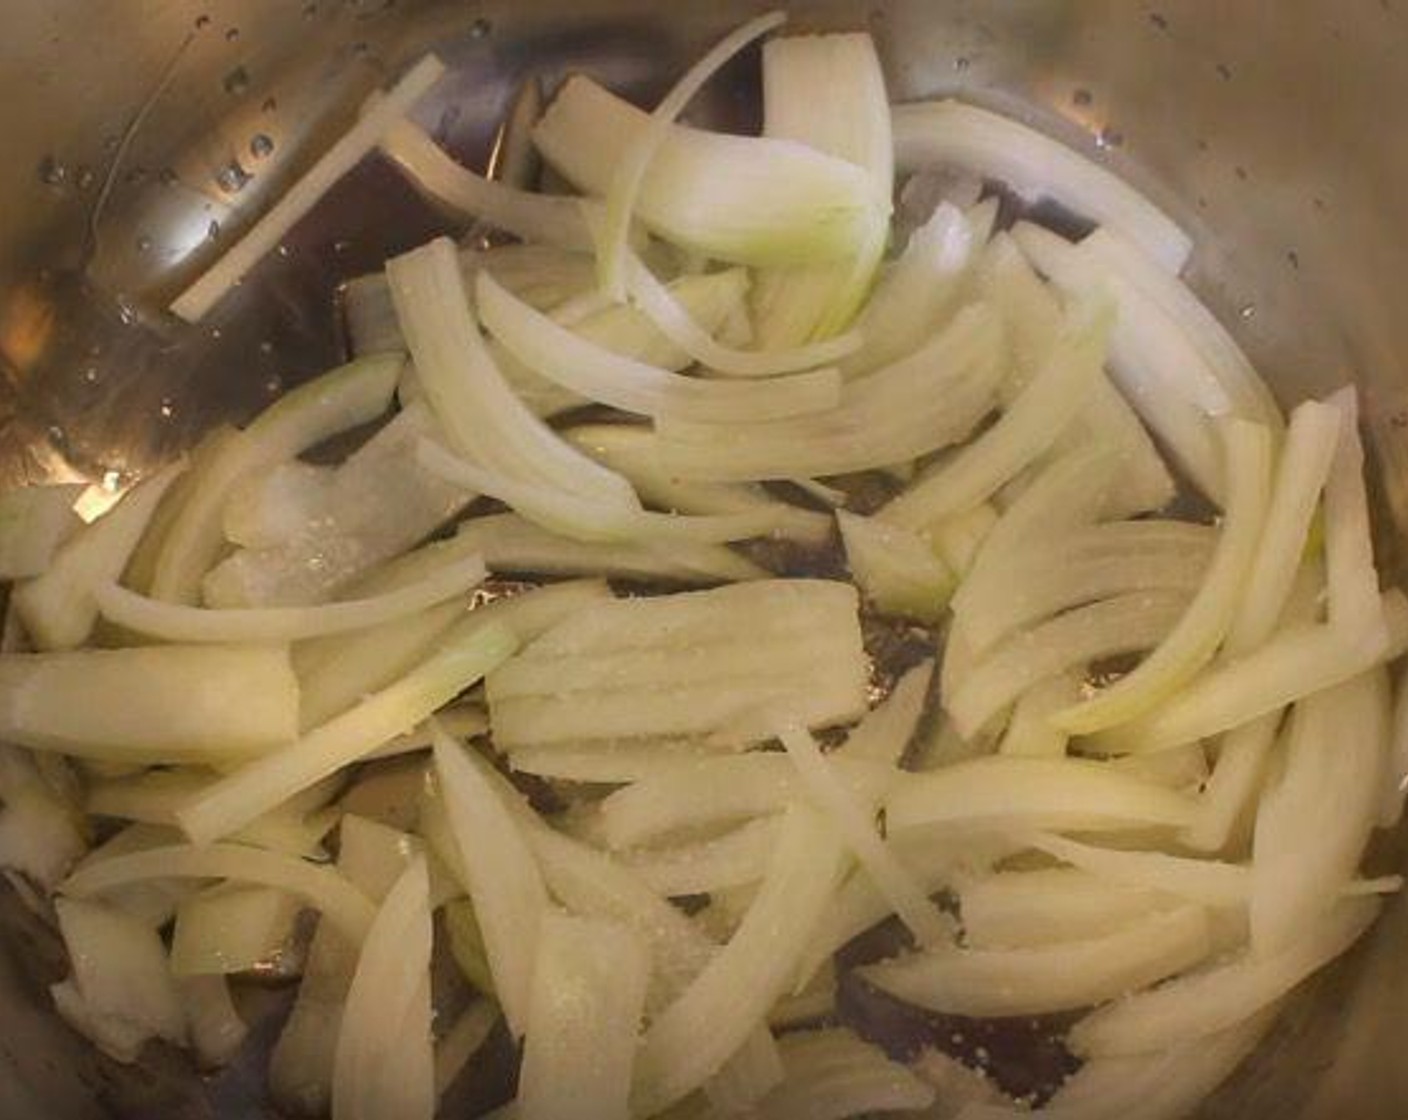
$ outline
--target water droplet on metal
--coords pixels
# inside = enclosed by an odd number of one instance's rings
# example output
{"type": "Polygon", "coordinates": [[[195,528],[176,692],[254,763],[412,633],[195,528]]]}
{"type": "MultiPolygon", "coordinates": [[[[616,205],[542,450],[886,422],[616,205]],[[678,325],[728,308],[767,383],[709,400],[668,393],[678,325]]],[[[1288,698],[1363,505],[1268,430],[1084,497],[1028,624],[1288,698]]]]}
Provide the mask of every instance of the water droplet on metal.
{"type": "Polygon", "coordinates": [[[960,56],[954,60],[954,69],[960,72],[968,71],[970,65],[970,59],[965,56],[960,56]]]}
{"type": "Polygon", "coordinates": [[[136,322],[137,318],[136,311],[127,303],[123,300],[119,299],[117,304],[119,321],[125,326],[129,326],[136,322]]]}
{"type": "Polygon", "coordinates": [[[317,15],[318,7],[317,3],[306,3],[301,13],[305,19],[312,19],[317,15]]]}
{"type": "Polygon", "coordinates": [[[266,113],[272,113],[278,108],[277,98],[270,97],[265,99],[261,107],[262,111],[266,113]]]}
{"type": "Polygon", "coordinates": [[[1084,88],[1079,88],[1073,91],[1071,98],[1073,104],[1082,107],[1089,106],[1094,100],[1092,92],[1088,89],[1084,88]]]}
{"type": "Polygon", "coordinates": [[[223,332],[221,328],[217,327],[212,327],[209,332],[209,336],[214,340],[220,340],[223,336],[223,332]]]}
{"type": "Polygon", "coordinates": [[[1296,250],[1292,249],[1287,251],[1287,260],[1292,269],[1299,270],[1300,264],[1300,259],[1299,254],[1296,250]]]}
{"type": "Polygon", "coordinates": [[[194,21],[194,25],[197,30],[202,30],[209,26],[211,22],[211,17],[207,14],[201,14],[194,21]]]}
{"type": "Polygon", "coordinates": [[[144,254],[148,252],[152,249],[153,243],[151,237],[144,235],[140,235],[136,240],[136,248],[138,252],[144,254]]]}
{"type": "Polygon", "coordinates": [[[168,187],[176,185],[179,181],[179,177],[173,168],[168,167],[162,169],[159,173],[158,178],[160,183],[164,186],[168,187]]]}
{"type": "Polygon", "coordinates": [[[238,161],[232,161],[219,171],[216,176],[216,182],[222,190],[228,193],[237,193],[243,189],[253,176],[241,166],[238,161]]]}
{"type": "Polygon", "coordinates": [[[250,80],[247,70],[242,66],[238,66],[227,74],[223,80],[223,87],[226,93],[232,96],[240,96],[247,92],[250,84],[250,80]]]}
{"type": "Polygon", "coordinates": [[[339,238],[333,242],[332,247],[335,254],[344,254],[350,251],[353,243],[349,239],[339,238]]]}
{"type": "Polygon", "coordinates": [[[175,407],[170,398],[163,398],[160,403],[158,411],[163,420],[171,420],[175,414],[175,407]]]}
{"type": "Polygon", "coordinates": [[[249,147],[252,156],[257,159],[264,159],[272,155],[275,147],[274,142],[267,134],[260,133],[251,138],[249,147]]]}
{"type": "Polygon", "coordinates": [[[492,31],[492,25],[491,21],[485,18],[479,18],[474,21],[470,28],[470,36],[475,39],[482,39],[488,37],[492,31]]]}
{"type": "Polygon", "coordinates": [[[1239,180],[1246,181],[1248,178],[1248,173],[1245,167],[1239,165],[1234,168],[1234,173],[1239,180]]]}
{"type": "Polygon", "coordinates": [[[48,187],[59,189],[65,185],[68,179],[68,168],[52,156],[47,156],[39,163],[38,174],[41,182],[48,187]]]}
{"type": "Polygon", "coordinates": [[[228,42],[236,42],[240,37],[240,29],[237,27],[231,27],[225,31],[225,40],[228,42]]]}
{"type": "Polygon", "coordinates": [[[1158,12],[1152,12],[1148,14],[1151,23],[1160,30],[1167,31],[1169,27],[1169,22],[1166,16],[1158,12]]]}
{"type": "Polygon", "coordinates": [[[277,395],[283,391],[283,381],[281,377],[277,375],[273,375],[266,380],[264,386],[266,393],[272,396],[277,395]]]}
{"type": "Polygon", "coordinates": [[[1101,129],[1096,138],[1097,145],[1101,150],[1106,150],[1121,147],[1124,141],[1123,133],[1108,125],[1101,129]]]}
{"type": "Polygon", "coordinates": [[[1230,67],[1224,63],[1217,63],[1215,68],[1217,73],[1224,80],[1231,80],[1233,75],[1230,67]]]}
{"type": "Polygon", "coordinates": [[[1238,312],[1240,318],[1244,320],[1250,320],[1256,315],[1256,308],[1254,304],[1248,304],[1241,307],[1238,312]]]}
{"type": "Polygon", "coordinates": [[[291,251],[288,245],[281,242],[276,248],[276,255],[282,259],[287,259],[291,256],[291,251]]]}
{"type": "Polygon", "coordinates": [[[68,437],[67,433],[63,427],[56,424],[47,426],[47,435],[50,442],[54,447],[61,450],[67,447],[68,441],[68,437]]]}
{"type": "Polygon", "coordinates": [[[124,175],[124,182],[129,185],[138,185],[145,181],[148,176],[147,169],[141,166],[134,166],[127,171],[124,175]]]}
{"type": "Polygon", "coordinates": [[[218,221],[212,219],[207,228],[207,238],[212,241],[217,240],[221,233],[221,227],[218,221]]]}
{"type": "Polygon", "coordinates": [[[81,375],[83,382],[90,386],[97,385],[101,378],[100,370],[95,366],[91,365],[84,368],[81,375]]]}
{"type": "Polygon", "coordinates": [[[80,166],[77,171],[75,181],[79,190],[86,191],[93,187],[97,178],[96,174],[92,168],[85,166],[80,166]]]}

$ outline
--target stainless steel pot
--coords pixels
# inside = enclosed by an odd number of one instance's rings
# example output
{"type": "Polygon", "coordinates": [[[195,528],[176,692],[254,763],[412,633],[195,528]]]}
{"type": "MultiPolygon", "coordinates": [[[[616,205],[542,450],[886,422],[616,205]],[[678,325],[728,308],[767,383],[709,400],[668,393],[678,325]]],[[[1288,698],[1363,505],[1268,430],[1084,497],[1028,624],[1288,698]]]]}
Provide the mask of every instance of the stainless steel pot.
{"type": "MultiPolygon", "coordinates": [[[[523,79],[584,69],[638,94],[651,95],[708,41],[759,7],[730,0],[699,3],[418,0],[8,0],[0,46],[0,111],[8,171],[0,182],[0,482],[81,476],[115,483],[189,443],[215,419],[248,414],[283,386],[330,364],[339,347],[331,295],[336,283],[422,237],[441,220],[383,167],[361,167],[202,328],[177,327],[159,309],[348,122],[362,97],[424,49],[436,48],[455,71],[420,117],[467,162],[484,165],[497,125],[523,79]]],[[[1287,403],[1352,378],[1362,386],[1379,466],[1382,542],[1397,573],[1408,505],[1408,140],[1395,114],[1408,94],[1408,15],[1401,0],[1158,0],[1148,5],[1119,0],[806,0],[791,4],[794,29],[869,28],[876,37],[897,99],[955,92],[1014,111],[1108,163],[1149,192],[1197,234],[1192,280],[1287,403]]],[[[1362,949],[1295,1003],[1267,1046],[1206,1110],[1208,1116],[1402,1117],[1408,1114],[1408,906],[1395,903],[1362,949]]],[[[258,1070],[245,1068],[202,1083],[174,1057],[128,1072],[101,1062],[51,1014],[44,985],[63,971],[41,929],[8,897],[0,907],[0,1117],[265,1116],[258,1070]]],[[[702,114],[747,123],[754,105],[747,67],[733,68],[708,92],[702,114]]],[[[1379,865],[1404,868],[1402,843],[1385,842],[1379,865]]],[[[276,1028],[275,998],[263,1027],[276,1028]]]]}

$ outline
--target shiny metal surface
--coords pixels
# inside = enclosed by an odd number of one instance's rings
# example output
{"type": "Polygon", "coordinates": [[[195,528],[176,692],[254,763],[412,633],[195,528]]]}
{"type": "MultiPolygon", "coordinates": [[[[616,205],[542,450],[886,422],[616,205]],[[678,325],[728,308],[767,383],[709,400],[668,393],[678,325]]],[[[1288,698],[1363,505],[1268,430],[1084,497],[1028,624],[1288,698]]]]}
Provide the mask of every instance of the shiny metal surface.
{"type": "MultiPolygon", "coordinates": [[[[139,472],[191,442],[215,419],[247,415],[284,387],[328,364],[340,350],[332,294],[337,282],[421,238],[442,219],[381,165],[361,167],[204,326],[190,329],[165,319],[160,308],[350,119],[363,95],[428,47],[439,51],[455,72],[419,115],[461,158],[482,167],[495,126],[525,75],[551,83],[577,68],[641,95],[657,91],[701,45],[760,6],[728,0],[669,5],[636,0],[572,3],[544,0],[9,0],[0,51],[0,114],[8,155],[0,189],[0,481],[139,472]]],[[[1363,386],[1379,460],[1386,546],[1408,515],[1408,140],[1395,117],[1408,92],[1408,14],[1400,0],[1239,0],[1235,2],[1091,0],[818,0],[790,4],[794,28],[868,27],[877,37],[896,98],[954,92],[1011,110],[1106,161],[1148,191],[1197,234],[1192,280],[1287,403],[1353,377],[1363,386]]],[[[1403,1117],[1408,1114],[1408,1066],[1398,1054],[1408,1030],[1408,908],[1396,902],[1366,948],[1294,1006],[1268,1047],[1206,1111],[1211,1116],[1403,1117]]],[[[134,1073],[100,1062],[46,1010],[45,984],[59,975],[39,931],[10,900],[0,930],[0,1117],[262,1116],[266,1108],[256,1075],[240,1070],[202,1084],[171,1054],[134,1073]]],[[[703,98],[702,117],[746,125],[755,110],[748,66],[737,66],[703,98]]],[[[1404,869],[1402,844],[1388,843],[1375,870],[1404,869]]],[[[262,1030],[278,1020],[272,996],[262,1030]]]]}

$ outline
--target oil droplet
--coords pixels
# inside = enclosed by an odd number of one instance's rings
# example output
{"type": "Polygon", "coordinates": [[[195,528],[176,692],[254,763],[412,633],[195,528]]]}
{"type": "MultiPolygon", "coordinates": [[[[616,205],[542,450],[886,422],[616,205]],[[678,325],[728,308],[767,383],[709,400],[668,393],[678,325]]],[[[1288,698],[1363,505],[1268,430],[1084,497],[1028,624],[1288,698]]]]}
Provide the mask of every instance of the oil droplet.
{"type": "Polygon", "coordinates": [[[1163,31],[1167,31],[1169,27],[1169,21],[1162,13],[1156,12],[1152,12],[1148,14],[1150,22],[1157,28],[1163,31]]]}
{"type": "Polygon", "coordinates": [[[68,177],[68,168],[51,155],[43,158],[39,164],[38,173],[41,182],[51,188],[60,189],[66,184],[68,177]]]}
{"type": "Polygon", "coordinates": [[[1234,173],[1239,180],[1246,181],[1248,177],[1247,169],[1239,165],[1234,168],[1234,173]]]}
{"type": "Polygon", "coordinates": [[[251,155],[257,159],[264,159],[272,155],[275,146],[273,140],[266,134],[260,133],[251,138],[249,147],[251,155]]]}
{"type": "Polygon", "coordinates": [[[1215,68],[1217,73],[1224,80],[1231,80],[1232,76],[1232,70],[1226,63],[1217,63],[1215,68]]]}
{"type": "Polygon", "coordinates": [[[350,251],[352,247],[352,243],[349,239],[339,238],[333,242],[332,246],[334,253],[341,255],[350,251]]]}
{"type": "Polygon", "coordinates": [[[236,161],[232,161],[217,173],[216,182],[223,191],[233,194],[242,190],[253,177],[236,161]]]}
{"type": "Polygon", "coordinates": [[[469,31],[471,38],[478,39],[483,39],[489,36],[492,31],[492,25],[491,21],[485,18],[480,18],[475,20],[471,26],[469,31]]]}
{"type": "Polygon", "coordinates": [[[169,421],[175,416],[175,407],[170,398],[163,398],[160,403],[158,411],[162,419],[169,421]]]}
{"type": "Polygon", "coordinates": [[[97,385],[101,378],[100,372],[96,366],[91,365],[84,368],[81,375],[84,383],[90,386],[97,385]]]}
{"type": "Polygon", "coordinates": [[[218,327],[212,327],[209,332],[210,339],[219,341],[223,336],[222,329],[218,327]]]}
{"type": "Polygon", "coordinates": [[[207,238],[212,241],[217,240],[221,233],[221,227],[218,221],[212,219],[207,228],[207,238]]]}
{"type": "Polygon", "coordinates": [[[291,251],[288,245],[281,242],[276,248],[276,255],[282,259],[288,259],[291,255],[291,251]]]}
{"type": "Polygon", "coordinates": [[[1077,88],[1072,94],[1071,100],[1074,105],[1082,107],[1089,106],[1094,100],[1092,92],[1088,89],[1084,88],[1077,88]]]}
{"type": "Polygon", "coordinates": [[[1123,145],[1124,138],[1121,132],[1108,125],[1101,129],[1096,138],[1097,146],[1103,150],[1117,148],[1123,145]]]}
{"type": "Polygon", "coordinates": [[[228,42],[236,42],[240,37],[240,29],[237,27],[230,27],[225,33],[225,40],[228,42]]]}
{"type": "Polygon", "coordinates": [[[283,391],[283,381],[280,376],[275,375],[268,378],[264,385],[265,390],[268,395],[273,396],[277,395],[283,391]]]}
{"type": "Polygon", "coordinates": [[[223,87],[226,93],[232,96],[240,96],[247,92],[250,84],[248,72],[243,66],[239,66],[229,72],[223,80],[223,87]]]}
{"type": "Polygon", "coordinates": [[[195,18],[194,25],[197,30],[202,30],[209,26],[211,22],[211,17],[207,14],[202,14],[195,18]]]}
{"type": "Polygon", "coordinates": [[[259,352],[264,355],[272,355],[274,347],[272,342],[266,339],[260,342],[258,346],[259,352]]]}
{"type": "Polygon", "coordinates": [[[1238,312],[1240,318],[1244,320],[1249,320],[1255,317],[1256,312],[1256,308],[1254,304],[1248,304],[1241,307],[1238,312]]]}
{"type": "Polygon", "coordinates": [[[96,173],[89,167],[83,166],[78,169],[76,180],[76,184],[80,191],[86,191],[93,187],[96,180],[96,173]]]}

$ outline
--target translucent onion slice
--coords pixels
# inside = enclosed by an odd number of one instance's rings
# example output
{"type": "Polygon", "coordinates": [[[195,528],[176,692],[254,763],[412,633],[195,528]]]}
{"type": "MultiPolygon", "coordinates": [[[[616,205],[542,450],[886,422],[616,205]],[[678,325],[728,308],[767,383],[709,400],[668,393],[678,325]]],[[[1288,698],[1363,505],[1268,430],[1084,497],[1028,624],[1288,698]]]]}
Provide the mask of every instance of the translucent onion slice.
{"type": "Polygon", "coordinates": [[[539,951],[541,925],[548,911],[548,897],[525,831],[515,816],[524,811],[511,803],[518,795],[504,791],[485,771],[485,764],[443,734],[435,734],[435,763],[454,842],[483,936],[496,993],[512,1033],[520,1038],[531,1023],[533,1002],[532,978],[539,951]]]}
{"type": "Polygon", "coordinates": [[[354,124],[219,261],[171,303],[172,312],[189,322],[198,322],[261,259],[277,246],[290,229],[317,204],[324,194],[378,144],[384,134],[438,81],[445,68],[432,54],[420,60],[392,89],[354,124]]]}
{"type": "Polygon", "coordinates": [[[1086,760],[993,756],[971,760],[910,777],[896,783],[884,802],[888,827],[895,831],[924,826],[1004,828],[1020,827],[1101,831],[1140,825],[1187,825],[1192,819],[1197,804],[1187,796],[1123,774],[1105,764],[1086,760]]]}
{"type": "Polygon", "coordinates": [[[1234,619],[1241,592],[1254,562],[1270,497],[1272,451],[1268,429],[1245,421],[1230,420],[1223,432],[1228,484],[1228,501],[1218,540],[1202,584],[1177,625],[1135,669],[1091,698],[1055,715],[1054,722],[1068,732],[1087,735],[1146,713],[1195,675],[1212,658],[1234,619]]]}
{"type": "Polygon", "coordinates": [[[750,43],[786,21],[785,12],[770,12],[755,18],[735,29],[690,67],[649,115],[644,128],[629,140],[614,167],[606,194],[606,210],[598,248],[601,285],[604,292],[618,302],[625,299],[625,258],[630,221],[647,172],[659,149],[664,143],[675,120],[706,82],[730,59],[750,43]]]}
{"type": "Polygon", "coordinates": [[[383,1117],[399,1120],[431,1120],[435,1111],[429,985],[432,931],[428,873],[424,857],[417,857],[391,888],[366,935],[346,998],[335,1051],[331,1099],[333,1120],[378,1120],[383,1117]]]}
{"type": "Polygon", "coordinates": [[[501,625],[482,626],[472,617],[451,632],[436,653],[401,679],[274,753],[241,768],[201,792],[176,813],[183,830],[197,843],[212,841],[237,829],[293,795],[369,753],[397,735],[414,727],[515,651],[519,640],[501,625]]]}
{"type": "Polygon", "coordinates": [[[703,329],[671,289],[659,281],[639,258],[631,253],[626,262],[626,281],[631,300],[658,330],[695,361],[720,375],[743,378],[768,377],[829,365],[856,352],[862,345],[862,337],[854,331],[787,349],[760,351],[739,349],[724,344],[703,329]]]}
{"type": "Polygon", "coordinates": [[[84,527],[62,545],[42,573],[17,585],[13,590],[12,605],[38,649],[73,649],[88,638],[99,610],[94,594],[101,584],[119,579],[169,487],[185,470],[184,464],[177,463],[138,485],[98,520],[84,527]]]}
{"type": "Polygon", "coordinates": [[[464,595],[483,580],[488,572],[479,556],[453,562],[415,584],[368,598],[303,607],[279,607],[211,609],[163,603],[109,583],[95,589],[94,598],[105,617],[127,629],[166,641],[199,643],[290,642],[366,629],[401,619],[456,596],[464,595]]]}
{"type": "Polygon", "coordinates": [[[564,1120],[569,1117],[596,1120],[628,1120],[632,1075],[651,960],[645,942],[628,928],[604,920],[548,914],[542,920],[529,994],[528,1021],[515,1114],[523,1120],[564,1120]]]}
{"type": "Polygon", "coordinates": [[[153,574],[150,593],[154,598],[181,603],[195,603],[202,578],[217,558],[223,541],[222,521],[225,504],[238,483],[253,474],[292,459],[334,435],[375,419],[385,413],[405,359],[398,354],[363,357],[297,388],[264,411],[244,430],[220,441],[219,452],[202,461],[197,452],[197,472],[191,476],[188,493],[166,534],[153,574]]]}
{"type": "Polygon", "coordinates": [[[79,899],[97,896],[131,884],[164,879],[224,879],[265,885],[297,895],[319,911],[347,937],[359,944],[370,928],[375,911],[365,896],[335,870],[296,857],[242,845],[217,843],[201,846],[180,844],[153,848],[91,862],[73,873],[60,885],[59,892],[79,899]]]}
{"type": "Polygon", "coordinates": [[[895,106],[893,118],[897,165],[902,171],[943,164],[963,167],[983,177],[1001,181],[1027,199],[1048,198],[1097,223],[1109,226],[1136,243],[1172,275],[1181,271],[1193,247],[1190,237],[1148,200],[1108,170],[1081,155],[1071,147],[1007,117],[953,99],[895,106]]]}
{"type": "Polygon", "coordinates": [[[1244,953],[1236,959],[1178,979],[1159,988],[1130,995],[1093,1013],[1074,1027],[1069,1035],[1072,1048],[1082,1055],[1146,1053],[1211,1035],[1244,1021],[1272,1003],[1353,944],[1377,916],[1381,904],[1374,898],[1344,900],[1334,911],[1300,933],[1293,942],[1277,953],[1244,953]]]}
{"type": "Polygon", "coordinates": [[[756,898],[733,937],[671,1005],[654,1018],[644,1036],[638,1055],[632,1105],[639,1112],[649,1116],[687,1095],[721,1067],[740,1046],[791,981],[808,934],[815,928],[834,892],[842,867],[842,850],[821,816],[805,805],[794,805],[787,811],[770,867],[756,898]]]}
{"type": "Polygon", "coordinates": [[[534,244],[547,245],[569,250],[588,251],[593,248],[592,237],[578,198],[523,191],[475,174],[455,161],[420,126],[403,118],[394,121],[378,140],[381,152],[428,195],[462,214],[534,244]]]}
{"type": "Polygon", "coordinates": [[[823,411],[836,405],[840,398],[840,376],[835,370],[804,373],[758,381],[721,381],[678,374],[625,357],[595,345],[513,296],[486,272],[480,272],[476,285],[477,307],[485,327],[517,358],[545,377],[589,399],[635,414],[727,423],[749,423],[823,411]]]}
{"type": "Polygon", "coordinates": [[[1408,601],[1395,589],[1383,594],[1382,602],[1389,629],[1387,640],[1377,624],[1370,633],[1354,633],[1319,624],[1303,624],[1284,628],[1255,651],[1212,668],[1148,716],[1092,737],[1092,746],[1103,751],[1153,750],[1189,742],[1239,726],[1313,693],[1333,687],[1399,655],[1408,645],[1408,601]]]}
{"type": "MultiPolygon", "coordinates": [[[[705,258],[759,266],[800,264],[845,258],[888,200],[877,197],[869,177],[860,168],[797,143],[765,138],[730,135],[671,125],[642,179],[634,213],[654,233],[705,258]]],[[[533,140],[548,163],[586,193],[605,197],[629,147],[650,127],[650,115],[583,76],[569,77],[534,130],[533,140]]]]}
{"type": "Polygon", "coordinates": [[[862,968],[859,973],[870,983],[908,1003],[945,1014],[987,1017],[1029,1015],[1068,1010],[1097,1003],[1146,987],[1201,962],[1213,948],[1207,912],[1198,907],[1188,906],[1151,913],[1110,933],[1085,940],[1014,949],[948,949],[908,955],[862,968]]]}
{"type": "Polygon", "coordinates": [[[1025,389],[1008,406],[994,425],[921,477],[884,508],[882,517],[914,530],[982,503],[1050,448],[1066,426],[1084,406],[1102,372],[1107,334],[1112,316],[1104,305],[1074,309],[1068,316],[1048,358],[1025,389]]]}

